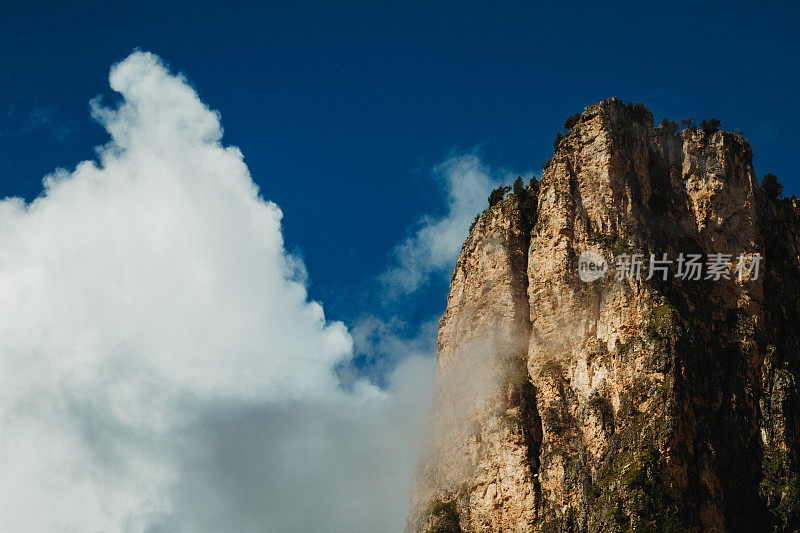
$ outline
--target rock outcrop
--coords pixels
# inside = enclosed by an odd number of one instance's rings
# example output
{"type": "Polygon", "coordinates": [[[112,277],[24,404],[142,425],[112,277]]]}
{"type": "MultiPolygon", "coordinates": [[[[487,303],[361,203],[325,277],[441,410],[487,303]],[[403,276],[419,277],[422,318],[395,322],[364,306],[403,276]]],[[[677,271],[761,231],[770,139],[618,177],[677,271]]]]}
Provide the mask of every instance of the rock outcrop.
{"type": "Polygon", "coordinates": [[[737,134],[710,128],[654,126],[648,109],[612,98],[586,108],[545,166],[540,186],[516,192],[481,215],[460,252],[439,333],[438,388],[431,417],[429,439],[415,475],[407,530],[431,532],[536,531],[796,531],[800,526],[800,410],[797,405],[800,370],[800,202],[793,198],[776,201],[765,197],[756,182],[749,143],[737,134]],[[595,281],[585,282],[578,277],[578,256],[587,250],[606,260],[610,272],[595,281]],[[699,280],[682,278],[676,270],[680,255],[701,254],[705,268],[699,280]],[[614,266],[642,254],[642,276],[618,276],[614,266]],[[651,256],[672,261],[666,274],[649,260],[651,256]],[[725,266],[708,280],[707,265],[715,260],[725,266]],[[759,253],[763,259],[757,276],[752,264],[759,253]]]}

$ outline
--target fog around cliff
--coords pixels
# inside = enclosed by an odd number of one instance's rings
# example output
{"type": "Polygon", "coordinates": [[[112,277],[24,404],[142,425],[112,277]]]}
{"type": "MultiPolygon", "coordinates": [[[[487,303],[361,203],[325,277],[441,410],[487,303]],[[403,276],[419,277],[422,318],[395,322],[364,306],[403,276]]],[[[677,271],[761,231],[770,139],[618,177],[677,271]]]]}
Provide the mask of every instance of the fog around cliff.
{"type": "MultiPolygon", "coordinates": [[[[344,324],[327,320],[321,303],[308,300],[304,263],[284,250],[279,206],[261,197],[237,148],[223,145],[219,114],[207,107],[183,77],[174,74],[153,54],[136,52],[111,69],[110,84],[122,97],[117,105],[92,101],[93,113],[112,140],[98,149],[98,162],[84,161],[72,170],[58,170],[44,179],[43,194],[30,204],[14,197],[0,202],[0,433],[0,529],[4,531],[398,531],[406,517],[410,479],[418,455],[435,372],[429,327],[411,338],[398,333],[387,318],[367,315],[352,332],[344,324]],[[335,369],[361,349],[392,351],[397,361],[383,389],[357,376],[344,388],[335,369]]],[[[422,219],[386,270],[407,291],[452,266],[471,217],[478,212],[493,179],[475,156],[456,156],[437,170],[446,177],[447,204],[445,217],[422,219]]]]}

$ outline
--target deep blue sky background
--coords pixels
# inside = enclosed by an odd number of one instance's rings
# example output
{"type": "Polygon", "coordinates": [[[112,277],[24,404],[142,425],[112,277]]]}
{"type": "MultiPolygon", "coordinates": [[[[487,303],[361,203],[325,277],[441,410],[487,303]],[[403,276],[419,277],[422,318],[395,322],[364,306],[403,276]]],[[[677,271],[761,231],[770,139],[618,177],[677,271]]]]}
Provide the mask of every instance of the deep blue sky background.
{"type": "MultiPolygon", "coordinates": [[[[418,216],[441,209],[442,202],[429,171],[452,151],[479,148],[486,162],[495,167],[539,169],[552,150],[552,138],[568,115],[609,96],[646,103],[657,117],[718,117],[732,129],[741,128],[754,146],[756,173],[775,172],[791,195],[800,192],[797,162],[796,120],[800,82],[798,3],[769,4],[708,2],[556,3],[553,7],[511,2],[266,2],[210,3],[81,1],[53,3],[5,1],[0,4],[0,195],[37,196],[42,176],[59,166],[71,168],[107,140],[102,129],[89,119],[88,100],[99,93],[113,99],[107,80],[109,66],[137,47],[156,53],[191,80],[205,101],[221,112],[227,143],[239,146],[263,194],[284,210],[287,247],[302,253],[311,275],[311,295],[323,301],[330,317],[349,320],[359,313],[358,293],[366,276],[380,273],[391,250],[418,216]]],[[[444,309],[445,282],[433,286],[412,305],[415,317],[427,317],[444,309]]]]}

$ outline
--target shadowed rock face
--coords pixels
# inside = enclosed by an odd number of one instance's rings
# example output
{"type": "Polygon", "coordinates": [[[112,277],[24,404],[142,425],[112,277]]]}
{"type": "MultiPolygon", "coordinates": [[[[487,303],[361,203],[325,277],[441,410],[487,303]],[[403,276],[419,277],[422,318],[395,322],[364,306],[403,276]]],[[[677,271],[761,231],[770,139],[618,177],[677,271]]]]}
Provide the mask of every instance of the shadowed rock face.
{"type": "Polygon", "coordinates": [[[800,203],[793,198],[775,202],[764,197],[756,183],[749,144],[736,133],[688,128],[678,133],[653,125],[651,112],[613,98],[587,108],[545,167],[535,206],[514,195],[483,213],[460,252],[439,333],[438,389],[433,408],[427,445],[415,474],[407,531],[616,531],[639,530],[796,531],[800,526],[800,479],[798,473],[800,418],[796,377],[800,371],[800,203]],[[763,254],[758,279],[680,280],[674,266],[666,282],[657,274],[650,279],[615,278],[615,259],[636,253],[677,258],[679,254],[734,254],[763,254]],[[589,284],[578,279],[577,256],[588,249],[603,256],[611,267],[606,276],[589,284]]]}

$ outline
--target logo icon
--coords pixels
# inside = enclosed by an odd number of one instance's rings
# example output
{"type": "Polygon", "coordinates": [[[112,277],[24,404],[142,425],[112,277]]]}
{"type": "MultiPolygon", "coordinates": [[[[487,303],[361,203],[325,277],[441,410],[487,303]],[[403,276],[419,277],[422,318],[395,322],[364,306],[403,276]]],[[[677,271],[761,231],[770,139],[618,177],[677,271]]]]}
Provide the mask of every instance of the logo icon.
{"type": "Polygon", "coordinates": [[[604,257],[600,254],[592,251],[586,250],[580,254],[578,264],[578,273],[581,280],[585,282],[591,282],[601,278],[605,275],[608,270],[608,265],[604,257]]]}

